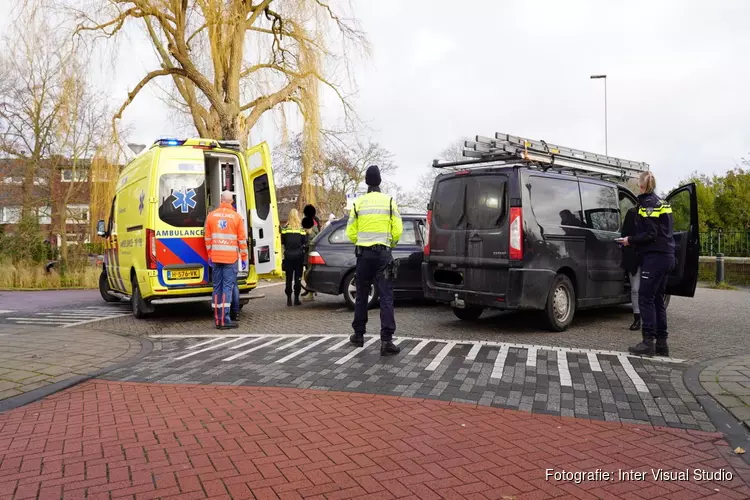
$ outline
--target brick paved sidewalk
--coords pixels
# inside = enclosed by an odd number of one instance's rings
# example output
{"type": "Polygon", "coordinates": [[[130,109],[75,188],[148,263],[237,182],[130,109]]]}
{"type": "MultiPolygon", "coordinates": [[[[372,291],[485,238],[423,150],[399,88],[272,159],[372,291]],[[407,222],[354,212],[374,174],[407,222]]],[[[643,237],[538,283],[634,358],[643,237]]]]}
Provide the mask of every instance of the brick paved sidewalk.
{"type": "Polygon", "coordinates": [[[142,347],[138,340],[97,331],[48,327],[2,326],[0,330],[0,401],[79,375],[86,375],[105,367],[125,361],[139,353],[142,347]]]}
{"type": "Polygon", "coordinates": [[[577,419],[426,400],[288,389],[147,384],[91,381],[33,404],[0,415],[0,498],[136,498],[235,498],[578,498],[749,498],[748,465],[732,454],[720,434],[577,419]],[[730,481],[590,481],[581,483],[545,481],[546,469],[577,471],[659,468],[672,471],[699,468],[735,474],[730,481]]]}

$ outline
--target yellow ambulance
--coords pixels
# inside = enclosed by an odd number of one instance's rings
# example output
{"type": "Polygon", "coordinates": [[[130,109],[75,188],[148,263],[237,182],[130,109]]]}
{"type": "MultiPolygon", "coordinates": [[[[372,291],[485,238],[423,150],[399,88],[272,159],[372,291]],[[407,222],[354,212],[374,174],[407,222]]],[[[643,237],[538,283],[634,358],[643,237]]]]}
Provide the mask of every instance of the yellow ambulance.
{"type": "Polygon", "coordinates": [[[105,258],[99,284],[101,296],[110,303],[129,297],[135,317],[142,318],[153,311],[157,305],[200,302],[211,303],[212,278],[203,236],[206,217],[209,212],[218,207],[222,190],[234,192],[234,206],[247,225],[250,264],[244,272],[238,259],[238,280],[241,306],[253,297],[248,293],[257,286],[259,277],[281,276],[281,246],[275,190],[269,147],[265,142],[241,153],[239,142],[194,138],[185,140],[160,139],[130,162],[120,174],[108,219],[98,221],[97,233],[105,239],[105,258]]]}

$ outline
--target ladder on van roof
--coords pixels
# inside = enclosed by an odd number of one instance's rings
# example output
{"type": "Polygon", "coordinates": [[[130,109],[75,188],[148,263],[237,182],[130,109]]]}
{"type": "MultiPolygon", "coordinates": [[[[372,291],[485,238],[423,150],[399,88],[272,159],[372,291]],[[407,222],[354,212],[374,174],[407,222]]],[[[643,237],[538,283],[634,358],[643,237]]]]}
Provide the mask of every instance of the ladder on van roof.
{"type": "Polygon", "coordinates": [[[491,166],[487,163],[499,165],[512,164],[522,164],[544,170],[550,169],[571,172],[577,175],[584,175],[622,181],[636,177],[641,173],[649,170],[649,164],[627,160],[560,146],[542,141],[535,141],[507,134],[496,133],[494,139],[477,135],[475,141],[465,141],[463,155],[467,160],[448,162],[433,161],[433,168],[461,167],[466,168],[491,166]]]}

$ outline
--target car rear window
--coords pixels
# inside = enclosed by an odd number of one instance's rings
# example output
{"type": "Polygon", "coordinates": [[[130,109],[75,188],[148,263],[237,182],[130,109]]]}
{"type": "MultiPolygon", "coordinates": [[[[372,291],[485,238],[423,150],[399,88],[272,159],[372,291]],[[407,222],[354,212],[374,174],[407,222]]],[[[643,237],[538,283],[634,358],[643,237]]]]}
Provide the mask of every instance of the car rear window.
{"type": "Polygon", "coordinates": [[[500,226],[505,218],[506,210],[506,191],[507,177],[503,175],[468,175],[466,176],[454,177],[439,181],[434,198],[433,209],[434,224],[438,227],[444,229],[468,229],[485,230],[494,229],[500,226]]]}
{"type": "Polygon", "coordinates": [[[159,217],[162,221],[175,227],[203,227],[206,219],[205,188],[205,178],[203,174],[182,173],[178,174],[166,174],[161,176],[159,183],[159,217]]]}

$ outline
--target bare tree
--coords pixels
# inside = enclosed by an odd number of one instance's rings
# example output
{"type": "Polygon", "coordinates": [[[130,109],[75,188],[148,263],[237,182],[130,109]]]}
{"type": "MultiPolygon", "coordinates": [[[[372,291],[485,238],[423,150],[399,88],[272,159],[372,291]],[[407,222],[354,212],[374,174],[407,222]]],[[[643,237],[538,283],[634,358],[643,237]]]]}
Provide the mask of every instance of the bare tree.
{"type": "Polygon", "coordinates": [[[113,37],[120,34],[127,24],[136,24],[143,28],[159,59],[159,67],[147,73],[129,94],[114,116],[115,121],[121,118],[123,112],[149,82],[162,77],[172,78],[178,108],[190,115],[199,135],[219,139],[236,139],[245,144],[250,131],[263,114],[285,103],[296,105],[305,122],[302,175],[303,199],[314,202],[314,192],[310,188],[313,167],[318,158],[320,133],[319,86],[324,85],[333,91],[350,117],[352,110],[340,84],[334,81],[326,68],[347,65],[349,47],[367,48],[366,39],[354,20],[346,18],[323,0],[184,0],[90,0],[84,8],[67,8],[75,14],[78,33],[92,32],[96,36],[113,37]]]}
{"type": "Polygon", "coordinates": [[[63,70],[71,54],[72,47],[56,36],[54,28],[34,13],[14,25],[3,41],[4,49],[0,58],[1,86],[0,101],[0,154],[7,158],[15,158],[23,168],[23,182],[21,193],[22,218],[31,216],[40,191],[34,188],[34,181],[42,166],[42,160],[50,155],[61,105],[63,70]]]}
{"type": "MultiPolygon", "coordinates": [[[[443,172],[439,169],[433,168],[431,161],[417,180],[416,187],[407,194],[409,195],[404,195],[415,210],[426,211],[431,195],[434,182],[436,177],[443,172]]],[[[441,151],[437,159],[443,161],[454,162],[466,159],[463,155],[464,138],[455,141],[441,151]]]]}

